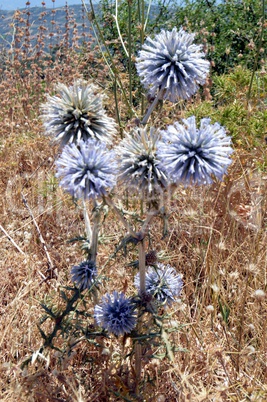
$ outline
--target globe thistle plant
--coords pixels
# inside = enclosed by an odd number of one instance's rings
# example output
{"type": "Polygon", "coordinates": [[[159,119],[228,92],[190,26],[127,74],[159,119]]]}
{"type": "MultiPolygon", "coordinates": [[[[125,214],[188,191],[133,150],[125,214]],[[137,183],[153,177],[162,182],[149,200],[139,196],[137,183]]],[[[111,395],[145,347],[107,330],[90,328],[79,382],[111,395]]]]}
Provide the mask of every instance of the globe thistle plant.
{"type": "Polygon", "coordinates": [[[209,62],[204,59],[205,54],[202,50],[202,45],[193,44],[195,34],[188,33],[182,28],[178,31],[174,27],[171,32],[163,30],[152,39],[148,36],[137,59],[136,67],[142,83],[149,92],[152,97],[158,96],[165,99],[175,102],[179,99],[188,99],[197,92],[199,84],[204,84],[209,71],[209,62]]]}
{"type": "Polygon", "coordinates": [[[97,274],[97,270],[95,262],[90,260],[86,260],[88,261],[84,261],[78,265],[72,267],[71,272],[72,278],[72,282],[75,283],[78,288],[82,291],[86,289],[90,289],[95,282],[96,280],[97,274]]]}
{"type": "Polygon", "coordinates": [[[123,183],[146,196],[154,197],[161,189],[167,188],[168,180],[163,166],[160,166],[160,161],[157,156],[160,134],[153,126],[149,131],[145,128],[136,128],[130,133],[128,133],[118,146],[116,151],[118,156],[119,168],[118,180],[123,183]]]}
{"type": "Polygon", "coordinates": [[[50,96],[47,97],[47,102],[41,106],[44,125],[47,134],[53,137],[54,141],[59,143],[62,147],[68,143],[79,143],[80,140],[85,140],[92,138],[109,143],[111,142],[113,134],[116,132],[116,125],[114,120],[107,116],[102,104],[103,96],[98,93],[99,89],[93,85],[81,80],[76,80],[73,85],[69,87],[63,84],[58,84],[56,88],[58,95],[50,96]]]}
{"type": "Polygon", "coordinates": [[[101,326],[108,331],[108,332],[117,336],[126,334],[131,332],[135,326],[137,321],[137,314],[135,310],[135,306],[131,299],[125,297],[124,293],[119,293],[115,290],[112,295],[106,294],[102,299],[102,303],[95,306],[95,317],[97,324],[101,326]]]}
{"type": "MultiPolygon", "coordinates": [[[[182,290],[183,282],[180,274],[178,274],[174,268],[169,265],[165,265],[161,263],[157,263],[157,267],[148,267],[146,275],[145,283],[146,289],[146,293],[152,296],[161,304],[166,304],[171,305],[180,295],[182,290]]],[[[140,275],[139,273],[135,276],[134,283],[138,290],[140,290],[140,275]]]]}
{"type": "Polygon", "coordinates": [[[115,155],[113,151],[109,151],[106,147],[106,144],[95,140],[90,139],[86,141],[80,141],[79,146],[73,143],[65,146],[61,155],[56,162],[57,170],[56,176],[61,178],[60,185],[65,190],[71,194],[74,198],[93,199],[106,195],[108,189],[113,188],[116,182],[116,169],[117,165],[115,159],[115,155]]]}
{"type": "Polygon", "coordinates": [[[195,184],[199,185],[204,184],[211,184],[215,178],[222,180],[223,176],[226,172],[228,167],[232,162],[229,156],[233,153],[230,137],[226,135],[226,130],[217,123],[211,124],[209,118],[203,118],[200,123],[200,128],[197,129],[195,115],[183,120],[183,125],[177,122],[170,126],[164,131],[162,131],[162,142],[159,148],[159,156],[171,179],[174,183],[182,183],[186,185],[195,184]]]}

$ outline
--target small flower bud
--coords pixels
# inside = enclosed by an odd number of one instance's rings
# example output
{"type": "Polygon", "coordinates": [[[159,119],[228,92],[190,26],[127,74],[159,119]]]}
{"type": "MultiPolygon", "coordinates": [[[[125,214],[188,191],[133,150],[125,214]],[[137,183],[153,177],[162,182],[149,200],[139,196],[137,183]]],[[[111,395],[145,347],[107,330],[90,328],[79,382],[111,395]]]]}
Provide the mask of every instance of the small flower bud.
{"type": "Polygon", "coordinates": [[[206,305],[206,309],[208,313],[213,313],[214,311],[214,307],[212,305],[208,305],[207,307],[206,305]]]}
{"type": "Polygon", "coordinates": [[[264,299],[266,295],[264,291],[260,289],[257,290],[253,293],[255,294],[253,294],[256,299],[260,300],[264,299]]]}

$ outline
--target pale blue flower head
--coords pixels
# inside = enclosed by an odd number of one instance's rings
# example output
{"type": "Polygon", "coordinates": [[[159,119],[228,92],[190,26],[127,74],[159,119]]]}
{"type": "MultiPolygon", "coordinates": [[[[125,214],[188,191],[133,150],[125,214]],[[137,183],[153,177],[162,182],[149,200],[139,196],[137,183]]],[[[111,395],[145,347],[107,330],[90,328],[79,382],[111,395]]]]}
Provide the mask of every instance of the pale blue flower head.
{"type": "Polygon", "coordinates": [[[112,295],[106,294],[103,298],[101,304],[95,306],[95,310],[94,313],[97,324],[107,330],[108,332],[117,336],[126,334],[131,332],[134,328],[136,324],[137,320],[137,314],[135,309],[135,305],[131,299],[125,297],[124,293],[119,293],[115,290],[112,295]]]}
{"type": "Polygon", "coordinates": [[[152,39],[148,36],[139,54],[136,65],[137,71],[145,88],[148,89],[151,96],[155,97],[160,90],[164,89],[161,99],[162,98],[175,102],[180,99],[188,99],[195,94],[199,87],[199,84],[204,85],[209,71],[210,63],[204,59],[205,54],[202,50],[203,46],[194,44],[193,43],[196,34],[188,33],[182,28],[178,30],[174,27],[171,32],[163,30],[152,39]]]}
{"type": "Polygon", "coordinates": [[[160,133],[155,128],[151,127],[150,129],[138,127],[126,134],[125,138],[121,142],[117,148],[116,151],[118,159],[119,169],[118,180],[136,192],[140,193],[142,197],[154,197],[161,189],[165,189],[168,185],[168,181],[164,167],[160,164],[160,160],[157,156],[160,133]]]}
{"type": "MultiPolygon", "coordinates": [[[[183,282],[180,274],[177,274],[176,270],[168,264],[166,265],[159,263],[154,267],[148,267],[145,280],[146,293],[150,295],[156,299],[160,304],[166,304],[170,305],[178,298],[179,298],[182,290],[183,282]]],[[[140,290],[140,275],[139,273],[135,276],[134,283],[138,290],[140,290]]]]}
{"type": "Polygon", "coordinates": [[[185,185],[191,185],[211,184],[215,178],[222,180],[223,176],[227,171],[227,167],[232,163],[230,156],[233,151],[231,144],[231,138],[227,136],[225,128],[216,123],[212,125],[209,118],[203,118],[200,122],[200,127],[197,129],[195,116],[182,120],[182,124],[177,122],[172,125],[168,126],[166,130],[162,132],[162,142],[159,148],[159,156],[168,173],[170,179],[175,183],[182,183],[185,185]]]}
{"type": "Polygon", "coordinates": [[[64,147],[61,155],[56,162],[57,170],[56,177],[61,178],[59,185],[68,192],[75,198],[93,199],[104,196],[106,195],[108,190],[112,189],[116,183],[116,171],[117,165],[115,159],[115,155],[113,151],[108,150],[105,144],[98,141],[90,139],[86,141],[80,141],[79,146],[73,143],[69,144],[64,147]]]}
{"type": "Polygon", "coordinates": [[[90,260],[86,260],[88,261],[84,261],[78,265],[72,267],[71,272],[72,278],[72,282],[75,283],[78,288],[82,291],[86,289],[90,289],[92,287],[96,280],[97,274],[97,270],[95,262],[90,260]]]}
{"type": "Polygon", "coordinates": [[[82,80],[76,80],[72,86],[67,86],[63,84],[58,84],[55,89],[59,95],[47,96],[47,102],[41,105],[42,117],[47,135],[51,136],[55,142],[63,146],[69,143],[79,143],[80,140],[85,140],[92,138],[109,143],[112,141],[112,137],[116,132],[116,123],[112,118],[108,117],[102,105],[103,97],[100,93],[99,88],[82,80]]]}

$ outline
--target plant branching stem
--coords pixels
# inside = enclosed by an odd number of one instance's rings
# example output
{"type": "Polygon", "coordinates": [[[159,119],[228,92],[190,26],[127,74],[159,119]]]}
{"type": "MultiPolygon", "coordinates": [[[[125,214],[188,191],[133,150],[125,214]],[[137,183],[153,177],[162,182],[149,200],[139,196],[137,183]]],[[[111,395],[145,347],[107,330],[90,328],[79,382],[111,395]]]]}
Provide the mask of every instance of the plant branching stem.
{"type": "Polygon", "coordinates": [[[118,218],[123,224],[127,231],[132,237],[137,238],[137,234],[133,229],[129,223],[125,218],[121,212],[113,202],[110,196],[105,196],[107,197],[103,197],[103,199],[109,207],[111,207],[118,218]]]}

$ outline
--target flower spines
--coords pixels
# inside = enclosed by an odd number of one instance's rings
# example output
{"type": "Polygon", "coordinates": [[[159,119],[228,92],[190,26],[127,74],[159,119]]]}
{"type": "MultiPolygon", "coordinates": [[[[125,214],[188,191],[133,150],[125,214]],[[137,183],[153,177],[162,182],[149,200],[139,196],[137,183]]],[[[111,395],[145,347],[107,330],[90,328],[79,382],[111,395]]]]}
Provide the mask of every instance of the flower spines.
{"type": "MultiPolygon", "coordinates": [[[[159,262],[156,266],[150,267],[147,268],[145,283],[146,289],[146,293],[150,295],[156,299],[159,303],[164,304],[171,304],[180,296],[183,284],[182,280],[181,275],[177,274],[175,269],[169,265],[165,265],[159,262]]],[[[134,283],[138,290],[140,290],[140,275],[139,273],[135,276],[134,283]]]]}
{"type": "Polygon", "coordinates": [[[152,127],[149,131],[145,128],[136,128],[123,139],[116,150],[120,167],[119,168],[118,180],[127,185],[134,191],[142,192],[144,197],[156,195],[159,190],[167,187],[168,183],[167,177],[163,166],[160,166],[160,161],[157,156],[158,146],[160,135],[158,131],[152,127]]]}
{"type": "Polygon", "coordinates": [[[58,84],[56,88],[58,95],[50,96],[47,97],[47,102],[41,106],[42,112],[42,116],[47,135],[52,136],[55,142],[60,143],[61,147],[69,143],[79,143],[80,140],[85,140],[92,138],[109,143],[112,141],[112,137],[116,132],[116,124],[114,120],[107,116],[102,104],[103,96],[97,93],[98,89],[95,85],[89,84],[81,80],[76,80],[72,86],[68,87],[63,84],[58,84]]]}
{"type": "Polygon", "coordinates": [[[182,27],[177,33],[176,27],[171,31],[167,31],[163,30],[155,36],[154,40],[148,37],[144,44],[142,49],[139,54],[136,65],[137,71],[145,88],[149,90],[150,95],[154,97],[163,89],[162,98],[175,102],[179,99],[188,99],[195,94],[199,86],[204,84],[209,71],[209,62],[204,59],[205,55],[202,51],[202,45],[193,44],[195,35],[185,32],[182,27]]]}
{"type": "Polygon", "coordinates": [[[221,180],[231,162],[230,156],[233,151],[231,144],[231,139],[226,133],[225,129],[217,123],[211,124],[210,119],[206,118],[202,119],[200,123],[200,129],[196,125],[195,115],[182,120],[183,124],[177,122],[162,131],[162,142],[160,146],[159,156],[166,170],[171,181],[177,184],[182,183],[186,185],[195,184],[211,184],[215,178],[221,180]]]}
{"type": "Polygon", "coordinates": [[[125,297],[124,293],[119,293],[115,290],[112,295],[106,294],[102,299],[102,303],[95,306],[95,310],[94,314],[95,316],[96,322],[110,333],[118,336],[126,334],[131,332],[134,328],[136,324],[137,318],[137,314],[135,310],[135,305],[130,298],[125,297]]]}
{"type": "Polygon", "coordinates": [[[86,141],[80,141],[79,145],[73,144],[66,145],[63,150],[61,155],[56,162],[57,170],[56,176],[60,178],[60,186],[74,197],[87,199],[101,197],[106,195],[107,191],[113,188],[116,183],[116,178],[117,166],[114,152],[107,149],[105,144],[95,140],[90,139],[86,141]]]}
{"type": "Polygon", "coordinates": [[[71,278],[73,283],[75,283],[78,288],[82,291],[86,289],[90,289],[92,287],[96,280],[97,274],[97,268],[95,262],[90,260],[87,260],[82,262],[78,265],[72,267],[71,272],[72,278],[71,278]]]}

